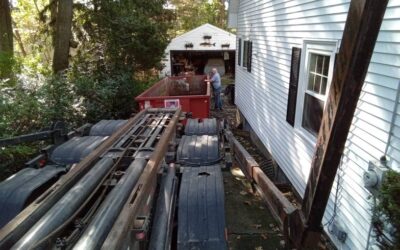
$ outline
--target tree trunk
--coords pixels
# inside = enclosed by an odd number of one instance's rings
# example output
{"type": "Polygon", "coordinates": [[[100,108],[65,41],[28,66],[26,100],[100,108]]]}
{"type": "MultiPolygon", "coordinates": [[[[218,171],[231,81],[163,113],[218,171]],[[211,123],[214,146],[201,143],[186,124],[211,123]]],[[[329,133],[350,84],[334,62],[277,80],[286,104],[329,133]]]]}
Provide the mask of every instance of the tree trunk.
{"type": "Polygon", "coordinates": [[[225,0],[220,0],[220,6],[219,6],[220,8],[219,19],[218,21],[219,27],[225,29],[226,27],[225,22],[226,24],[226,17],[227,19],[225,8],[225,0]]]}
{"type": "Polygon", "coordinates": [[[10,7],[10,4],[8,0],[0,0],[0,53],[6,53],[10,55],[11,57],[13,54],[13,40],[12,23],[10,7]]]}
{"type": "Polygon", "coordinates": [[[56,73],[68,68],[69,62],[69,42],[71,38],[72,34],[71,28],[72,26],[72,10],[73,0],[63,0],[58,2],[58,8],[56,22],[56,32],[54,48],[53,67],[53,72],[56,73]]]}
{"type": "Polygon", "coordinates": [[[2,60],[0,60],[0,79],[6,79],[13,78],[13,71],[12,73],[13,65],[13,41],[12,20],[11,15],[10,4],[8,0],[0,0],[0,55],[2,60]]]}
{"type": "Polygon", "coordinates": [[[56,22],[57,16],[58,0],[50,0],[49,6],[50,12],[50,19],[49,23],[48,23],[52,41],[53,48],[56,44],[56,22]]]}
{"type": "Polygon", "coordinates": [[[20,49],[21,54],[25,57],[27,54],[21,38],[19,31],[15,22],[13,21],[12,23],[14,27],[14,37],[20,49]]]}

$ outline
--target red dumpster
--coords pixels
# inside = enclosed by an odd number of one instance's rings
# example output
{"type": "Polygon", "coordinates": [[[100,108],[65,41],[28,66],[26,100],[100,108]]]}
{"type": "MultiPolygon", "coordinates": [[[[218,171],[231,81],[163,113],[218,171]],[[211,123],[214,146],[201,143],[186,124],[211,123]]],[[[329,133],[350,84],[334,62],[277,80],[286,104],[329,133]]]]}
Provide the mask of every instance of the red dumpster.
{"type": "Polygon", "coordinates": [[[193,75],[189,76],[167,77],[161,80],[134,99],[138,102],[141,110],[149,107],[158,108],[164,108],[181,107],[184,112],[192,112],[194,118],[208,118],[210,113],[209,109],[210,103],[210,84],[204,81],[206,79],[206,75],[193,75]]]}

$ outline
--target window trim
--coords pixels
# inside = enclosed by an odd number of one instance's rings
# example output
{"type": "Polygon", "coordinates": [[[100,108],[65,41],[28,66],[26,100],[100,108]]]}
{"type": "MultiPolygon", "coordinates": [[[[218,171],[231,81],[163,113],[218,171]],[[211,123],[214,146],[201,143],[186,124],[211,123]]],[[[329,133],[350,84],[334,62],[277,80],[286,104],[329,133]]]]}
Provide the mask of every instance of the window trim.
{"type": "Polygon", "coordinates": [[[329,91],[331,84],[333,73],[333,69],[335,60],[335,56],[338,51],[339,45],[339,40],[303,40],[303,44],[301,57],[298,88],[296,106],[295,119],[295,123],[294,127],[296,131],[300,136],[308,141],[312,144],[315,144],[316,140],[317,139],[315,135],[305,129],[302,125],[304,106],[305,93],[307,92],[308,78],[308,70],[310,61],[309,58],[309,54],[313,53],[330,56],[329,64],[328,77],[328,81],[326,89],[326,94],[324,98],[320,95],[314,94],[313,96],[317,97],[320,100],[324,101],[324,109],[326,106],[326,101],[328,97],[329,91]]]}

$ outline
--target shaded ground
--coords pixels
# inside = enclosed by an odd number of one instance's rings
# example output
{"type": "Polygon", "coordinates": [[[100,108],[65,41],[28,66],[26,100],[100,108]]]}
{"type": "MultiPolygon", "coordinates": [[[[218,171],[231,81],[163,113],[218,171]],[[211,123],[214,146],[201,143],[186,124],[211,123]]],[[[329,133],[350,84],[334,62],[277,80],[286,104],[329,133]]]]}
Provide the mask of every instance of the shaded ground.
{"type": "MultiPolygon", "coordinates": [[[[235,168],[223,172],[225,196],[225,209],[226,223],[228,238],[229,249],[234,250],[243,250],[252,249],[256,250],[277,249],[285,249],[285,242],[283,239],[283,235],[279,229],[275,220],[265,205],[265,203],[257,193],[253,193],[250,183],[245,178],[240,169],[235,168]]],[[[221,119],[226,119],[232,129],[236,127],[236,106],[229,104],[227,98],[224,98],[223,111],[212,111],[212,116],[221,119]]],[[[243,140],[242,142],[257,161],[262,161],[262,156],[258,154],[256,148],[251,143],[249,139],[247,140],[238,134],[238,139],[243,140]]],[[[234,132],[240,133],[240,131],[233,129],[234,132]]]]}
{"type": "Polygon", "coordinates": [[[226,221],[228,233],[228,239],[229,249],[254,249],[258,250],[267,249],[284,249],[285,244],[282,234],[277,226],[276,222],[264,204],[260,196],[253,193],[249,182],[244,177],[239,169],[223,172],[225,193],[225,205],[226,221]]]}

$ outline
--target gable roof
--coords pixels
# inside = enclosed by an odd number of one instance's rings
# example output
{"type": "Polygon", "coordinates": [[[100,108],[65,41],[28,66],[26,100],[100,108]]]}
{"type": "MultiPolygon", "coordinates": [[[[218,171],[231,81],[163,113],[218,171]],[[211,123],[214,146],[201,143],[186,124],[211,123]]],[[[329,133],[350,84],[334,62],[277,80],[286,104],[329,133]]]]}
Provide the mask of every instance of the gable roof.
{"type": "Polygon", "coordinates": [[[218,33],[224,34],[228,36],[231,35],[235,35],[227,31],[217,27],[208,23],[206,23],[185,33],[182,34],[172,39],[171,42],[177,39],[180,39],[191,35],[195,33],[200,33],[209,29],[210,30],[215,30],[215,32],[220,32],[218,33]]]}
{"type": "Polygon", "coordinates": [[[229,50],[236,50],[236,35],[208,23],[206,23],[194,29],[172,39],[170,43],[167,48],[167,50],[185,50],[185,43],[192,43],[194,46],[192,50],[222,50],[221,44],[230,43],[229,50]],[[206,47],[199,44],[206,41],[202,37],[207,34],[212,36],[209,42],[216,45],[212,46],[206,47]]]}

